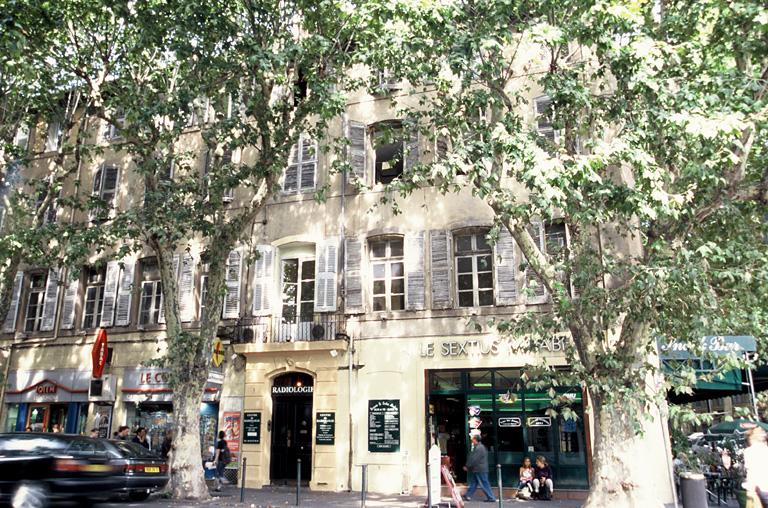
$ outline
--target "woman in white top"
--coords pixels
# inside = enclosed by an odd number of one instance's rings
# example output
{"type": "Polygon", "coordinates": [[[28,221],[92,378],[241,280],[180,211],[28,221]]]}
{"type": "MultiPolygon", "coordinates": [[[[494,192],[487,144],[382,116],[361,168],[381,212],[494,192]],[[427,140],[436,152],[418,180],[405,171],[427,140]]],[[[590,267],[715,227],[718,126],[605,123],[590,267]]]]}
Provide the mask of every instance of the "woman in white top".
{"type": "Polygon", "coordinates": [[[744,486],[748,492],[755,492],[759,498],[763,508],[768,508],[768,445],[766,442],[766,433],[762,428],[758,426],[749,431],[747,438],[749,446],[744,451],[744,461],[747,472],[747,478],[744,486]]]}

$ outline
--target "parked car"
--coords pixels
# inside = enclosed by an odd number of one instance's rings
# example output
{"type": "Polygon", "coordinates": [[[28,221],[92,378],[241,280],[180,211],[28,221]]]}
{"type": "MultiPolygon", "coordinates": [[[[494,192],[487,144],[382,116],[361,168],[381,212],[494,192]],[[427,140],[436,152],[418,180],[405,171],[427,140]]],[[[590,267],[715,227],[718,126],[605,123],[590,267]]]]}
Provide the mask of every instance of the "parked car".
{"type": "Polygon", "coordinates": [[[119,457],[116,449],[105,440],[89,438],[84,436],[46,433],[12,433],[0,435],[0,501],[9,502],[15,508],[45,507],[50,501],[75,500],[84,505],[110,498],[121,486],[119,473],[121,464],[112,462],[119,457]]]}
{"type": "Polygon", "coordinates": [[[160,490],[169,482],[169,472],[167,462],[158,455],[142,446],[132,442],[114,440],[109,442],[117,451],[120,458],[114,459],[112,463],[120,466],[118,474],[121,482],[120,492],[128,495],[130,499],[139,501],[147,498],[152,492],[160,490]]]}

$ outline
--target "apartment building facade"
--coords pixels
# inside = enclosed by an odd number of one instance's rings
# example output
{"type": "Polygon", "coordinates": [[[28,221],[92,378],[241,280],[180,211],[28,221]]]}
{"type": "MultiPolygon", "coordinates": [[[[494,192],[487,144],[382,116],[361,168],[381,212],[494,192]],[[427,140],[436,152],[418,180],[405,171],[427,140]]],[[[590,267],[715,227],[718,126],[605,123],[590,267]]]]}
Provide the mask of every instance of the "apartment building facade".
{"type": "MultiPolygon", "coordinates": [[[[400,212],[379,203],[385,186],[417,160],[428,160],[442,149],[434,140],[402,135],[382,144],[382,131],[401,128],[389,95],[351,95],[346,114],[331,125],[327,137],[349,136],[353,175],[330,172],[333,155],[320,149],[323,141],[301,137],[282,182],[282,191],[269,201],[247,241],[228,255],[227,288],[214,364],[201,409],[201,432],[206,448],[218,429],[226,429],[235,444],[237,464],[247,457],[247,487],[257,487],[295,479],[300,458],[301,477],[318,490],[360,489],[360,465],[368,465],[368,490],[387,493],[410,492],[426,485],[425,461],[432,442],[461,483],[471,433],[479,433],[488,448],[491,464],[501,464],[505,483],[512,485],[523,457],[542,455],[550,460],[560,489],[588,489],[591,447],[588,399],[580,388],[562,390],[560,400],[578,414],[576,421],[552,414],[551,396],[526,384],[525,366],[545,358],[548,364],[568,367],[563,351],[567,335],[551,337],[500,336],[486,325],[486,319],[547,310],[548,296],[522,266],[522,253],[504,230],[493,246],[486,237],[493,219],[490,208],[467,190],[447,196],[428,186],[399,202],[400,212]],[[520,353],[518,341],[535,341],[536,353],[520,353]],[[316,189],[329,188],[323,203],[313,198],[316,189]]],[[[4,431],[49,430],[57,423],[68,432],[85,432],[95,427],[108,436],[120,425],[148,427],[153,448],[172,424],[172,395],[160,369],[146,365],[164,352],[164,324],[158,267],[149,250],[121,259],[102,260],[96,253],[77,278],[51,267],[26,267],[17,274],[12,303],[0,341],[4,347],[5,388],[0,423],[4,431]],[[107,329],[109,346],[105,375],[94,385],[91,356],[98,328],[107,329]]],[[[93,124],[94,136],[104,136],[105,153],[80,171],[80,183],[119,210],[141,204],[141,182],[132,177],[129,161],[120,149],[119,132],[93,124]]],[[[184,327],[199,328],[206,282],[205,246],[193,240],[175,259],[184,327]]],[[[537,224],[532,229],[544,250],[567,246],[569,232],[561,223],[537,224]]],[[[38,165],[49,156],[54,125],[33,130],[28,143],[38,165]]],[[[538,115],[546,98],[531,93],[529,121],[544,136],[554,136],[551,126],[538,115]]],[[[197,125],[190,125],[187,144],[199,148],[199,171],[204,172],[206,158],[197,125]]],[[[231,203],[247,198],[245,191],[234,189],[231,203]]],[[[230,155],[237,161],[250,156],[247,150],[230,155]]],[[[73,220],[59,214],[51,220],[73,220]]]]}

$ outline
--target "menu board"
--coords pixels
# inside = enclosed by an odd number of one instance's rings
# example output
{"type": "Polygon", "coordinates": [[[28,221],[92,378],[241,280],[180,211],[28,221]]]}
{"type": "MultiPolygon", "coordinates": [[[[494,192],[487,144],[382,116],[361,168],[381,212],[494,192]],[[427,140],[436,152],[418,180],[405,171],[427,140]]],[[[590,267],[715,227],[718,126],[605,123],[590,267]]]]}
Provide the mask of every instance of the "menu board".
{"type": "Polygon", "coordinates": [[[242,442],[245,444],[260,444],[261,424],[261,412],[245,412],[243,415],[243,437],[242,442]]]}
{"type": "Polygon", "coordinates": [[[335,412],[318,412],[316,419],[316,430],[315,434],[316,438],[316,444],[321,445],[333,445],[335,442],[335,412]]]}
{"type": "Polygon", "coordinates": [[[399,451],[400,445],[400,400],[369,400],[369,407],[368,436],[368,452],[395,452],[399,451]]]}

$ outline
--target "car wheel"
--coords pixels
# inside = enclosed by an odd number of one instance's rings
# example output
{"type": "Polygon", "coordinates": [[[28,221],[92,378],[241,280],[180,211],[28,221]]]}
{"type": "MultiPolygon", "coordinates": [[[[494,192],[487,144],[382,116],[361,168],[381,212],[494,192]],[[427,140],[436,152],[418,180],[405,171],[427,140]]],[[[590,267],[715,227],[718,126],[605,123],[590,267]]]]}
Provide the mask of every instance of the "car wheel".
{"type": "Polygon", "coordinates": [[[48,506],[48,500],[49,494],[47,486],[43,483],[39,482],[22,482],[15,487],[11,500],[11,506],[14,508],[43,508],[48,506]]]}
{"type": "Polygon", "coordinates": [[[131,491],[129,494],[129,499],[133,501],[143,501],[147,499],[150,495],[150,492],[147,490],[144,490],[140,491],[131,491]]]}

